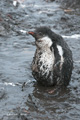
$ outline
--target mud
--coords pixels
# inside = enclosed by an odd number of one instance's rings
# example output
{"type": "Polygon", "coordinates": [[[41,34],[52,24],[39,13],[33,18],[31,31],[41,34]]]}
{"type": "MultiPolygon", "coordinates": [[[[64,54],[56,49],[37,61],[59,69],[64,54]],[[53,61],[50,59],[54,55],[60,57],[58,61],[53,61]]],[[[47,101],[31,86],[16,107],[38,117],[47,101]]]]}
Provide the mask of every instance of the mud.
{"type": "Polygon", "coordinates": [[[59,2],[63,5],[64,9],[65,7],[68,8],[74,8],[72,9],[77,8],[75,9],[80,8],[80,0],[73,0],[75,1],[71,0],[70,1],[68,0],[56,0],[59,2]]]}
{"type": "Polygon", "coordinates": [[[46,0],[45,1],[41,0],[18,0],[18,4],[14,5],[12,0],[0,0],[0,120],[54,120],[63,120],[61,119],[68,120],[80,120],[80,9],[78,8],[72,8],[66,9],[68,8],[63,8],[61,3],[54,1],[53,2],[46,0]],[[74,63],[74,67],[72,76],[71,81],[69,85],[66,89],[61,90],[54,93],[55,94],[49,92],[55,88],[51,87],[45,88],[45,87],[37,85],[36,82],[33,77],[31,71],[31,64],[35,50],[34,39],[25,32],[27,32],[34,29],[39,26],[46,26],[50,27],[53,31],[63,36],[66,42],[67,42],[71,49],[73,54],[74,63]]]}

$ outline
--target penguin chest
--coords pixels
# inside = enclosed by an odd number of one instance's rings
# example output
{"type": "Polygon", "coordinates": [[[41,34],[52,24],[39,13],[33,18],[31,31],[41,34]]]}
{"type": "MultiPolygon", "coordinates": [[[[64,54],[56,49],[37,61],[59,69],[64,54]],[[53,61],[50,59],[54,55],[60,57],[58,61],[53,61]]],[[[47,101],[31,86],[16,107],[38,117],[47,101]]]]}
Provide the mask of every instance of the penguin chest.
{"type": "Polygon", "coordinates": [[[47,53],[43,53],[41,56],[41,57],[39,61],[40,69],[39,67],[40,71],[42,71],[43,76],[45,73],[48,75],[50,70],[51,71],[52,71],[54,62],[54,58],[53,54],[49,53],[51,54],[47,53]],[[40,66],[40,64],[41,64],[41,65],[40,66]]]}
{"type": "Polygon", "coordinates": [[[32,66],[32,70],[33,72],[37,72],[38,76],[41,77],[45,76],[47,78],[49,75],[53,70],[54,60],[55,60],[54,55],[51,51],[47,51],[46,53],[46,51],[44,52],[38,51],[40,52],[37,52],[34,58],[32,66]]]}

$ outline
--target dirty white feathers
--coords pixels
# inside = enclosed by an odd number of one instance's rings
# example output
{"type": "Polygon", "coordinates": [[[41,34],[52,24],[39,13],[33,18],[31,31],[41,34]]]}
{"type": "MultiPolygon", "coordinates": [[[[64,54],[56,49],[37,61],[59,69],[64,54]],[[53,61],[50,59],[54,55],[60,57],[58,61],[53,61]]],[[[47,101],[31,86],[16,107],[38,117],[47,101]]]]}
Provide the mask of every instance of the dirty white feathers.
{"type": "Polygon", "coordinates": [[[52,40],[47,36],[46,36],[41,39],[44,43],[45,44],[46,44],[50,47],[52,44],[52,40]]]}
{"type": "Polygon", "coordinates": [[[57,45],[57,47],[59,54],[61,58],[60,64],[60,68],[62,68],[63,62],[64,62],[63,51],[62,47],[59,45],[57,45]]]}
{"type": "Polygon", "coordinates": [[[42,66],[40,68],[41,71],[43,71],[42,75],[43,74],[44,76],[45,72],[47,76],[49,73],[49,71],[52,71],[55,59],[54,54],[55,53],[52,53],[48,48],[46,53],[46,51],[41,55],[40,62],[42,62],[42,66]],[[44,69],[45,66],[46,69],[44,69]]]}
{"type": "Polygon", "coordinates": [[[38,38],[37,45],[37,46],[43,49],[45,48],[43,47],[47,47],[50,48],[52,44],[52,40],[47,36],[45,36],[43,37],[39,39],[38,38]]]}

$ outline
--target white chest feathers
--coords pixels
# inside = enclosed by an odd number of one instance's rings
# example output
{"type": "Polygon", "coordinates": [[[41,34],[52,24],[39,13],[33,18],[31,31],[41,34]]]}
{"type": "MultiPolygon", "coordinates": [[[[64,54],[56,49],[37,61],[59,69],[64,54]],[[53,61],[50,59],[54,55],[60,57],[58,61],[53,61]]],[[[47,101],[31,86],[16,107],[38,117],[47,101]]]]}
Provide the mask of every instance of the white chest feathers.
{"type": "Polygon", "coordinates": [[[52,72],[55,59],[54,54],[54,53],[50,51],[45,52],[47,51],[45,51],[41,56],[40,60],[39,61],[39,65],[41,62],[40,68],[40,72],[41,70],[43,75],[46,73],[47,76],[51,70],[52,72]]]}

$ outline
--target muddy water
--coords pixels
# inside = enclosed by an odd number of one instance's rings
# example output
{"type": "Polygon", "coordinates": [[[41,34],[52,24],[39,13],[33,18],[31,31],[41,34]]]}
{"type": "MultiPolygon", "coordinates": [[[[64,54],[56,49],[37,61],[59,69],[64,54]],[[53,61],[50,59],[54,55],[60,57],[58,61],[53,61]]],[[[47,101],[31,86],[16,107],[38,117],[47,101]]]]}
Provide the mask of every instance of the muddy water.
{"type": "Polygon", "coordinates": [[[79,9],[73,9],[69,11],[61,9],[61,7],[59,3],[53,2],[48,2],[41,0],[42,1],[29,0],[19,1],[19,3],[15,6],[14,6],[12,1],[10,0],[9,1],[5,0],[3,1],[1,0],[0,3],[0,119],[3,120],[28,120],[60,120],[64,119],[65,120],[80,120],[80,14],[79,9]],[[74,66],[72,77],[70,84],[67,88],[53,94],[50,94],[49,91],[54,89],[52,87],[48,88],[45,88],[36,84],[36,82],[33,77],[31,73],[31,63],[34,53],[35,49],[34,40],[32,37],[27,34],[25,34],[25,31],[27,31],[35,29],[35,27],[41,26],[44,25],[49,27],[55,32],[62,35],[71,48],[72,52],[73,52],[74,66]]]}

